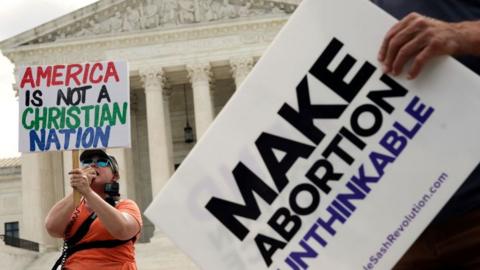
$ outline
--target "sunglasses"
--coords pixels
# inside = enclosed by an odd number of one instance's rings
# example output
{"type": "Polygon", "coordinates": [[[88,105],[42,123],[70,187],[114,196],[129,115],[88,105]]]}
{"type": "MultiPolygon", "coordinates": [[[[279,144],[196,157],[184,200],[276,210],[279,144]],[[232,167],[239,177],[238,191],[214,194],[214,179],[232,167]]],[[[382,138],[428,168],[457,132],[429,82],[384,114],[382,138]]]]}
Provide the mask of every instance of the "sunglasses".
{"type": "Polygon", "coordinates": [[[81,161],[81,163],[82,167],[86,167],[91,165],[94,164],[98,167],[102,168],[106,167],[110,165],[110,161],[106,159],[99,159],[97,160],[88,159],[81,161]]]}

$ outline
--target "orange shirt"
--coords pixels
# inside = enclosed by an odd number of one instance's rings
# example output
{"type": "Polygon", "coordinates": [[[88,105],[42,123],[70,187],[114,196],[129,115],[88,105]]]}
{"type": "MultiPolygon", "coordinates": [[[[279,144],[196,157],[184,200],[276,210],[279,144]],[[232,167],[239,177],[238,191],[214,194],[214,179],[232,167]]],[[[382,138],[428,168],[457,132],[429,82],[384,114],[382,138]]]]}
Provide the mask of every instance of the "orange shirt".
{"type": "MultiPolygon", "coordinates": [[[[136,270],[134,245],[133,241],[112,248],[95,248],[78,251],[69,257],[64,265],[64,269],[71,270],[101,269],[104,270],[136,270]]],[[[79,243],[82,243],[105,240],[115,240],[106,229],[99,218],[97,217],[91,225],[87,233],[79,243]]],[[[116,208],[122,212],[128,213],[134,217],[138,223],[142,226],[142,220],[140,211],[137,205],[134,201],[126,199],[117,203],[116,208]]],[[[75,233],[83,222],[89,217],[90,213],[86,207],[83,201],[79,207],[79,212],[78,217],[74,222],[71,229],[71,236],[75,233]]]]}

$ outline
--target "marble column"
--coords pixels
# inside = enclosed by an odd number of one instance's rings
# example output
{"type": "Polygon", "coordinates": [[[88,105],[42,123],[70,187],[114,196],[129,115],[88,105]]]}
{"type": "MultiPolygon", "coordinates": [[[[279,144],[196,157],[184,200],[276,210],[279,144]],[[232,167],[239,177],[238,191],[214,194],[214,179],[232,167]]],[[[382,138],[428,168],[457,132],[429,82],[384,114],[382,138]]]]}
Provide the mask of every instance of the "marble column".
{"type": "Polygon", "coordinates": [[[238,58],[234,58],[230,59],[230,63],[233,76],[233,77],[235,81],[236,89],[238,89],[240,85],[249,73],[250,72],[254,65],[254,61],[253,57],[236,57],[238,58]]]}
{"type": "Polygon", "coordinates": [[[56,152],[46,153],[23,154],[21,158],[22,162],[22,168],[21,172],[22,180],[22,219],[20,223],[20,238],[36,242],[40,244],[41,251],[57,249],[58,244],[56,240],[48,235],[44,225],[45,217],[52,206],[63,197],[62,168],[62,160],[61,153],[56,152]]]}
{"type": "Polygon", "coordinates": [[[197,140],[201,137],[208,127],[213,120],[214,114],[212,95],[210,87],[211,77],[212,79],[210,65],[207,63],[196,63],[194,64],[187,65],[187,69],[190,81],[192,85],[193,93],[194,104],[195,126],[196,136],[197,140]]]}
{"type": "Polygon", "coordinates": [[[151,179],[152,185],[152,192],[153,198],[158,193],[165,184],[173,172],[174,168],[173,159],[173,150],[168,101],[169,95],[165,87],[165,76],[162,68],[147,68],[140,71],[145,91],[147,119],[148,139],[151,179]]]}

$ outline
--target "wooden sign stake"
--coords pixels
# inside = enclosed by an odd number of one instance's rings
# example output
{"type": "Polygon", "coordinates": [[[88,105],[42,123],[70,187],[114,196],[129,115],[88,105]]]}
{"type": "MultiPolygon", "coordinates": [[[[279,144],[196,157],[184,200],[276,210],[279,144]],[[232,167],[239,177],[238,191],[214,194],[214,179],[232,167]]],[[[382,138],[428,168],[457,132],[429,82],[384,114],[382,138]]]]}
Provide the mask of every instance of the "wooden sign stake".
{"type": "MultiPolygon", "coordinates": [[[[79,150],[72,150],[72,155],[73,169],[79,168],[79,150]]],[[[77,207],[80,203],[81,198],[81,194],[76,190],[74,188],[73,192],[74,206],[77,207]]]]}

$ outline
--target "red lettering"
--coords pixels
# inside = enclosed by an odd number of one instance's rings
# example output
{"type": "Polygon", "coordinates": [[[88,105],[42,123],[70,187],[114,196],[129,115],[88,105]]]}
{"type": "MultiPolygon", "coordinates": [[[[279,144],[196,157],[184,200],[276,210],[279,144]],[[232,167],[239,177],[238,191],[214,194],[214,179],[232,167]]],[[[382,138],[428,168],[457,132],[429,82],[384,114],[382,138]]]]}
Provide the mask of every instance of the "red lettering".
{"type": "MultiPolygon", "coordinates": [[[[51,85],[62,85],[63,83],[63,70],[65,67],[65,65],[55,65],[53,68],[53,72],[52,76],[51,85]]],[[[48,84],[47,82],[47,86],[50,86],[49,82],[48,84]]]]}
{"type": "Polygon", "coordinates": [[[78,64],[72,64],[67,66],[66,76],[65,81],[66,86],[69,86],[70,84],[70,80],[73,80],[77,86],[80,86],[80,82],[81,83],[78,77],[82,71],[82,65],[78,64]]]}
{"type": "Polygon", "coordinates": [[[36,79],[36,83],[37,87],[40,87],[41,83],[41,79],[46,79],[46,83],[48,87],[49,86],[51,82],[52,77],[51,76],[52,67],[50,66],[45,67],[45,69],[42,69],[42,66],[38,66],[37,69],[36,79]]]}
{"type": "Polygon", "coordinates": [[[117,83],[119,81],[119,77],[114,64],[113,62],[108,62],[107,67],[107,68],[104,79],[104,83],[107,83],[109,79],[109,78],[113,76],[113,77],[117,83]]]}
{"type": "Polygon", "coordinates": [[[85,69],[83,75],[82,83],[85,84],[87,83],[88,76],[90,68],[90,64],[88,62],[85,66],[85,69]]]}
{"type": "Polygon", "coordinates": [[[25,72],[23,76],[20,84],[20,88],[24,88],[25,84],[29,83],[33,89],[34,87],[35,89],[35,84],[32,73],[31,67],[27,67],[25,72]]]}
{"type": "Polygon", "coordinates": [[[94,83],[98,83],[102,81],[103,77],[101,74],[101,73],[96,77],[98,78],[94,78],[95,74],[98,68],[100,72],[101,71],[103,70],[103,67],[101,63],[95,63],[92,67],[89,78],[90,82],[94,83]]]}
{"type": "Polygon", "coordinates": [[[70,85],[80,86],[83,84],[92,84],[114,82],[112,81],[119,82],[120,78],[114,62],[109,62],[105,63],[93,63],[61,65],[46,66],[26,67],[26,68],[20,83],[21,88],[29,87],[33,88],[37,88],[43,85],[47,87],[54,86],[72,86],[70,85]]]}

